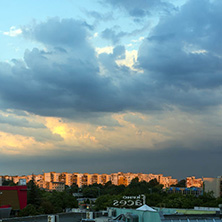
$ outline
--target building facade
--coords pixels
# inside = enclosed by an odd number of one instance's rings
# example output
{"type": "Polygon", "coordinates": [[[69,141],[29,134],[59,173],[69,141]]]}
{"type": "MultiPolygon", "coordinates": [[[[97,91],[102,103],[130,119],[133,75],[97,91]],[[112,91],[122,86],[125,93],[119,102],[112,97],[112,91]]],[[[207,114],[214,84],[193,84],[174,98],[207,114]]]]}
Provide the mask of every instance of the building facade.
{"type": "Polygon", "coordinates": [[[186,180],[186,187],[190,188],[191,187],[203,187],[203,180],[200,178],[196,179],[193,175],[192,177],[187,177],[186,180]]]}
{"type": "Polygon", "coordinates": [[[216,177],[218,178],[203,178],[203,181],[204,185],[203,185],[205,193],[206,192],[213,192],[214,197],[216,197],[217,198],[222,196],[222,177],[220,176],[216,177]]]}
{"type": "Polygon", "coordinates": [[[64,191],[65,189],[65,184],[62,182],[49,182],[49,190],[54,190],[60,192],[64,191]]]}
{"type": "Polygon", "coordinates": [[[7,180],[13,180],[17,184],[21,179],[26,180],[26,184],[33,178],[35,182],[40,188],[49,190],[53,189],[57,185],[51,183],[62,183],[65,185],[72,186],[70,185],[75,184],[79,187],[86,186],[94,184],[100,184],[104,185],[109,181],[115,185],[121,185],[128,186],[134,178],[138,178],[140,182],[144,181],[148,182],[154,179],[156,179],[158,183],[162,184],[164,188],[177,184],[178,181],[170,176],[166,177],[161,174],[156,175],[154,174],[131,173],[125,173],[121,172],[109,174],[99,174],[93,173],[95,174],[83,173],[69,173],[65,172],[61,173],[51,172],[43,172],[43,174],[36,175],[18,176],[1,176],[2,181],[7,180]]]}

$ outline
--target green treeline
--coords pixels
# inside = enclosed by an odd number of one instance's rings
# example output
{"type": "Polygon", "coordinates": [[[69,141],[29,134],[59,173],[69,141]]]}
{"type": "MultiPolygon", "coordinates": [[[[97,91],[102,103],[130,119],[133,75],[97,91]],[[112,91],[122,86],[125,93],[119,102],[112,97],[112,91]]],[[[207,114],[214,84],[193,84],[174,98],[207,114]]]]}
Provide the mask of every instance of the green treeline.
{"type": "Polygon", "coordinates": [[[61,192],[54,191],[50,192],[44,190],[40,190],[38,186],[36,186],[32,179],[27,185],[28,187],[27,200],[28,204],[24,209],[20,211],[19,216],[25,216],[43,214],[51,214],[63,212],[66,208],[76,208],[78,207],[78,203],[76,199],[72,194],[71,189],[66,189],[65,191],[61,192]]]}
{"type": "MultiPolygon", "coordinates": [[[[126,188],[124,185],[114,185],[110,182],[108,182],[104,185],[99,184],[95,184],[78,188],[78,186],[74,184],[70,187],[66,186],[65,191],[61,192],[49,192],[39,189],[32,180],[28,184],[28,203],[27,207],[20,212],[21,216],[41,214],[46,214],[63,212],[67,208],[77,208],[78,204],[76,199],[73,195],[73,193],[80,193],[83,197],[88,198],[97,198],[94,205],[90,206],[92,210],[103,210],[107,207],[112,207],[115,200],[119,201],[125,196],[134,196],[142,194],[146,195],[146,204],[150,206],[157,207],[176,208],[193,208],[194,206],[213,207],[218,207],[219,204],[222,204],[222,198],[214,198],[212,193],[205,193],[198,197],[193,195],[171,194],[164,192],[161,185],[155,179],[148,182],[143,181],[139,182],[138,178],[134,178],[131,182],[126,188]]],[[[86,203],[89,202],[87,199],[86,203]]]]}
{"type": "MultiPolygon", "coordinates": [[[[131,183],[126,187],[122,185],[118,186],[114,185],[109,182],[104,185],[104,186],[96,184],[88,186],[82,187],[82,192],[85,197],[98,197],[95,203],[94,209],[99,210],[106,209],[106,207],[112,207],[114,200],[121,200],[123,196],[134,196],[142,194],[146,195],[146,204],[150,206],[156,207],[177,208],[193,208],[194,206],[213,207],[218,207],[219,204],[222,204],[222,198],[214,198],[212,193],[205,193],[199,197],[192,195],[185,195],[172,193],[172,194],[167,193],[162,190],[163,186],[158,183],[155,179],[148,182],[143,181],[139,182],[138,178],[136,178],[131,181],[131,183]]],[[[181,181],[177,184],[180,186],[185,181],[181,181]]]]}

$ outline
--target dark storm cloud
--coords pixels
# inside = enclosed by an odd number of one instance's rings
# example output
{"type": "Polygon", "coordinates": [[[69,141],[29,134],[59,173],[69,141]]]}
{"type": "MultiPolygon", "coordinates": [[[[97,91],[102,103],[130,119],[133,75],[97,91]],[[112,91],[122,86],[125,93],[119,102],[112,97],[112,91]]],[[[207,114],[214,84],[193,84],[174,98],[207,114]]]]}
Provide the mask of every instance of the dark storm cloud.
{"type": "Polygon", "coordinates": [[[105,75],[112,79],[112,84],[117,91],[118,95],[115,102],[118,104],[119,111],[124,111],[128,110],[135,111],[154,110],[161,109],[162,106],[157,99],[154,94],[154,86],[148,81],[144,75],[140,75],[129,68],[125,66],[118,66],[115,61],[116,59],[120,59],[125,57],[124,46],[118,45],[113,49],[113,53],[107,54],[108,53],[103,53],[99,55],[99,60],[105,70],[105,75]]]}
{"type": "Polygon", "coordinates": [[[222,33],[219,22],[222,18],[222,16],[218,9],[218,7],[222,8],[222,4],[211,3],[207,0],[202,1],[197,0],[195,1],[190,1],[184,5],[179,13],[161,20],[161,21],[146,40],[141,45],[138,58],[140,66],[146,70],[150,71],[152,78],[162,83],[178,85],[187,88],[191,87],[200,88],[214,88],[220,86],[222,82],[221,68],[222,68],[221,56],[222,46],[220,39],[222,33]]]}
{"type": "Polygon", "coordinates": [[[51,19],[46,22],[35,25],[33,29],[26,29],[24,35],[30,38],[43,43],[49,46],[48,51],[43,51],[35,48],[31,51],[27,50],[24,55],[24,62],[13,60],[14,66],[4,63],[0,64],[0,93],[1,99],[5,101],[4,106],[12,108],[25,110],[43,115],[52,115],[67,116],[74,115],[79,112],[104,112],[118,109],[117,91],[111,83],[110,79],[99,75],[99,70],[95,53],[88,41],[87,33],[83,24],[72,19],[66,20],[51,19]]]}
{"type": "Polygon", "coordinates": [[[59,18],[52,18],[47,21],[48,22],[38,24],[28,27],[24,27],[22,31],[24,36],[30,39],[30,38],[48,45],[57,46],[66,46],[78,48],[82,46],[82,44],[86,44],[86,41],[84,41],[86,36],[86,31],[84,27],[86,27],[87,26],[85,22],[82,22],[71,19],[64,19],[60,20],[59,18]]]}
{"type": "Polygon", "coordinates": [[[142,18],[153,13],[153,12],[157,12],[160,11],[169,13],[172,9],[174,9],[173,5],[167,2],[168,1],[156,0],[136,0],[138,1],[124,0],[121,1],[117,0],[106,0],[105,2],[115,7],[116,8],[117,7],[122,8],[128,12],[130,16],[137,18],[142,18]]]}
{"type": "Polygon", "coordinates": [[[219,9],[222,9],[222,4],[217,1],[212,2],[196,0],[197,1],[190,1],[182,7],[180,11],[173,16],[169,16],[161,20],[159,24],[154,29],[150,35],[144,41],[139,50],[138,63],[138,67],[144,69],[149,75],[150,80],[156,83],[156,89],[160,89],[158,97],[175,104],[195,108],[195,105],[202,108],[208,106],[219,104],[221,102],[220,95],[220,89],[222,82],[222,66],[221,53],[222,45],[220,39],[221,33],[220,22],[222,17],[219,9]]]}
{"type": "MultiPolygon", "coordinates": [[[[108,75],[104,76],[100,75],[98,65],[98,60],[95,55],[94,51],[88,42],[86,31],[81,33],[82,26],[77,30],[76,35],[80,34],[81,38],[75,37],[80,42],[68,41],[64,44],[59,38],[54,37],[59,31],[61,24],[68,24],[62,20],[53,20],[54,27],[58,22],[58,29],[52,27],[53,36],[50,32],[50,35],[43,38],[38,37],[42,35],[48,35],[44,31],[52,21],[50,19],[48,22],[37,25],[38,35],[34,34],[35,38],[47,43],[50,47],[45,51],[35,48],[31,51],[27,50],[24,55],[24,61],[12,60],[13,65],[6,63],[0,64],[0,97],[4,102],[3,107],[24,110],[40,115],[70,117],[88,116],[96,112],[118,112],[135,106],[142,107],[138,98],[138,92],[134,94],[134,90],[138,91],[135,87],[133,82],[138,82],[135,77],[131,78],[130,69],[124,66],[119,68],[115,63],[115,59],[120,59],[125,57],[125,50],[123,46],[115,46],[113,54],[103,54],[99,56],[99,60],[108,70],[108,75]],[[52,37],[52,43],[49,41],[52,37]]],[[[73,22],[75,27],[77,22],[70,20],[68,28],[73,22]]],[[[34,30],[29,33],[36,33],[34,30]]]]}
{"type": "Polygon", "coordinates": [[[113,49],[113,53],[108,54],[106,53],[101,53],[99,56],[99,60],[108,71],[113,72],[112,77],[113,79],[115,74],[115,71],[117,71],[119,70],[119,68],[115,61],[117,60],[115,59],[124,59],[125,57],[125,47],[120,45],[118,45],[113,49]]]}
{"type": "Polygon", "coordinates": [[[114,45],[118,43],[122,37],[126,36],[127,35],[129,34],[127,32],[119,31],[121,32],[116,32],[116,31],[113,27],[112,29],[108,28],[106,29],[101,33],[101,37],[108,40],[111,40],[114,45]]]}
{"type": "Polygon", "coordinates": [[[25,61],[28,66],[28,68],[24,66],[18,71],[16,65],[10,68],[7,73],[0,73],[1,98],[6,101],[6,106],[10,106],[11,108],[24,109],[30,112],[35,112],[45,115],[52,115],[58,111],[58,115],[66,114],[69,109],[73,109],[77,111],[108,111],[114,105],[108,102],[115,99],[115,91],[110,86],[109,80],[99,76],[97,67],[95,67],[86,60],[82,60],[73,58],[71,61],[66,61],[62,64],[51,59],[51,56],[57,56],[56,54],[48,55],[37,49],[25,52],[25,61]],[[98,101],[102,102],[99,104],[96,102],[98,101]]]}
{"type": "Polygon", "coordinates": [[[150,24],[151,23],[149,23],[138,29],[135,29],[130,32],[119,31],[120,27],[119,26],[115,26],[111,28],[107,28],[101,32],[101,37],[104,39],[111,41],[113,45],[119,44],[120,41],[126,37],[132,37],[140,35],[138,34],[143,34],[148,28],[149,30],[150,24]]]}
{"type": "Polygon", "coordinates": [[[102,150],[90,152],[85,152],[83,153],[78,151],[72,152],[63,151],[61,152],[54,151],[47,156],[38,156],[26,158],[23,156],[13,156],[1,155],[0,162],[1,169],[4,174],[11,174],[9,175],[22,174],[41,173],[39,168],[40,164],[42,169],[46,172],[53,171],[60,172],[99,173],[105,173],[124,172],[164,174],[166,176],[172,176],[175,178],[182,179],[188,176],[205,177],[215,177],[222,174],[221,173],[222,162],[220,160],[222,152],[219,146],[213,150],[211,148],[199,150],[186,149],[180,146],[173,148],[167,148],[163,150],[149,150],[145,149],[125,150],[115,150],[103,152],[102,150]],[[24,171],[24,163],[26,166],[27,171],[24,171]]]}
{"type": "MultiPolygon", "coordinates": [[[[140,48],[136,67],[144,70],[143,74],[136,72],[125,66],[118,66],[115,61],[125,57],[125,48],[121,46],[116,46],[111,54],[103,53],[96,57],[94,49],[89,42],[88,29],[84,23],[71,19],[64,19],[60,20],[56,18],[23,29],[23,33],[26,38],[40,42],[46,46],[47,50],[34,49],[25,51],[24,61],[12,60],[13,64],[0,63],[0,91],[1,107],[6,108],[24,110],[40,115],[69,117],[76,118],[92,115],[99,113],[127,111],[135,111],[144,112],[152,110],[160,110],[173,105],[186,110],[201,110],[213,106],[221,104],[222,65],[221,58],[222,45],[220,40],[222,32],[220,27],[222,3],[215,1],[211,2],[207,0],[197,0],[186,3],[177,13],[164,17],[143,42],[140,48]],[[99,67],[99,63],[104,67],[104,74],[99,67]]],[[[113,30],[108,30],[106,38],[110,35],[110,39],[117,42],[116,33],[112,37],[113,30]]],[[[139,5],[138,2],[133,4],[139,5]]]]}

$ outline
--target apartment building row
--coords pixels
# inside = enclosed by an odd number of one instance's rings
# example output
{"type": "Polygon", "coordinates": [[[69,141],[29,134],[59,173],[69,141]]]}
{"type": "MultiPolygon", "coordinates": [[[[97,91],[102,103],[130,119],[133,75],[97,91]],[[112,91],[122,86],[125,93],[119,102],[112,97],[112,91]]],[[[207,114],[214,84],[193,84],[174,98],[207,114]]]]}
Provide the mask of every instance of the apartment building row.
{"type": "MultiPolygon", "coordinates": [[[[70,186],[74,183],[80,187],[84,185],[90,185],[96,183],[105,185],[104,184],[110,181],[115,185],[125,185],[125,186],[129,185],[132,180],[137,177],[139,178],[139,181],[144,181],[148,182],[153,179],[155,179],[165,187],[163,188],[169,187],[178,183],[178,179],[174,179],[170,176],[165,177],[163,174],[156,174],[158,175],[153,174],[131,173],[123,173],[121,172],[109,174],[99,174],[77,173],[69,173],[65,172],[61,173],[51,172],[40,174],[39,175],[15,176],[0,176],[0,181],[2,177],[5,180],[13,180],[14,183],[18,183],[21,180],[25,180],[27,183],[34,177],[35,182],[38,182],[41,186],[45,186],[43,182],[62,182],[66,185],[70,186]]],[[[186,177],[186,188],[195,187],[203,187],[203,179],[193,177],[186,177]]]]}
{"type": "Polygon", "coordinates": [[[69,173],[65,172],[61,173],[51,172],[41,174],[37,175],[17,176],[1,176],[5,180],[11,180],[16,184],[24,180],[27,184],[33,177],[38,186],[45,189],[49,189],[57,183],[61,183],[57,185],[60,186],[62,184],[70,186],[74,183],[81,187],[85,185],[91,185],[95,183],[104,185],[106,183],[110,181],[115,185],[125,185],[125,186],[129,185],[134,178],[138,177],[140,181],[144,181],[148,182],[153,179],[155,179],[166,188],[171,186],[177,184],[177,179],[174,179],[170,176],[166,177],[161,174],[156,175],[154,174],[131,173],[123,173],[121,172],[109,174],[100,174],[78,173],[69,173]]]}
{"type": "Polygon", "coordinates": [[[112,184],[117,185],[123,185],[128,186],[134,178],[138,177],[140,181],[144,181],[148,182],[153,179],[156,179],[161,185],[162,183],[164,187],[168,187],[172,185],[177,183],[177,179],[172,179],[172,177],[164,177],[161,173],[160,175],[148,174],[144,174],[140,173],[136,174],[132,173],[123,173],[121,172],[109,174],[103,174],[73,173],[57,173],[52,172],[48,173],[44,173],[44,181],[49,182],[63,182],[67,185],[70,186],[74,183],[81,187],[85,185],[91,185],[95,183],[104,185],[106,183],[110,181],[112,184]]]}
{"type": "MultiPolygon", "coordinates": [[[[99,174],[77,173],[69,173],[65,172],[61,173],[51,172],[36,175],[10,176],[6,175],[4,176],[0,176],[0,187],[4,180],[12,180],[15,184],[24,185],[30,181],[33,178],[36,184],[41,188],[48,190],[53,190],[62,191],[65,189],[65,185],[71,186],[73,183],[81,187],[85,185],[90,185],[95,183],[104,185],[106,183],[110,181],[115,185],[125,185],[125,186],[129,185],[132,180],[137,177],[139,178],[139,181],[144,181],[148,182],[153,179],[156,179],[159,183],[163,185],[163,188],[169,188],[173,185],[175,185],[178,183],[177,179],[174,179],[170,176],[166,177],[161,174],[155,175],[156,174],[128,173],[123,173],[121,172],[109,174],[99,174]]],[[[217,197],[222,196],[222,177],[220,176],[216,178],[196,178],[193,176],[186,178],[186,188],[203,188],[203,191],[208,192],[212,191],[214,196],[217,197]]]]}

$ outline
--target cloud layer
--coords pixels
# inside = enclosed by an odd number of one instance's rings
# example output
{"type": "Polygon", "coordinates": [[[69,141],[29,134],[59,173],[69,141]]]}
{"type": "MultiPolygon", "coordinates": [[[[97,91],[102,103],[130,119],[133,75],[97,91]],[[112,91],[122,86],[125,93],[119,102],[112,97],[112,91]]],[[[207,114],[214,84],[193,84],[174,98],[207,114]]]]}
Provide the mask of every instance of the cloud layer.
{"type": "MultiPolygon", "coordinates": [[[[121,24],[99,29],[100,33],[95,33],[95,27],[84,21],[73,19],[50,18],[45,21],[37,22],[22,27],[18,35],[37,47],[25,50],[23,58],[0,63],[0,136],[3,141],[0,152],[6,154],[24,152],[37,155],[39,146],[46,156],[51,152],[62,150],[66,152],[79,152],[79,156],[88,150],[101,151],[103,156],[111,150],[115,151],[114,159],[120,161],[126,155],[125,151],[130,150],[129,162],[138,154],[137,162],[141,158],[145,162],[134,166],[140,169],[147,167],[146,158],[152,162],[150,156],[157,158],[158,154],[162,163],[170,163],[164,159],[164,155],[168,156],[167,151],[175,158],[179,159],[180,155],[188,157],[192,153],[192,167],[195,163],[193,157],[197,157],[200,149],[204,150],[201,157],[206,160],[209,147],[216,152],[221,142],[222,73],[221,18],[222,3],[218,1],[203,0],[187,1],[182,7],[177,9],[164,1],[111,1],[107,0],[106,3],[126,12],[124,15],[127,19],[144,18],[144,27],[133,31],[121,31],[121,24]],[[134,36],[136,32],[143,34],[136,43],[141,45],[138,50],[129,51],[129,44],[123,44],[123,38],[134,36]],[[110,40],[113,45],[98,49],[95,45],[95,36],[110,40]],[[146,21],[156,14],[160,15],[158,24],[154,26],[145,25],[146,21]],[[129,54],[131,59],[129,64],[129,54]],[[145,154],[144,158],[141,153],[145,154]]],[[[113,22],[115,16],[111,13],[111,18],[104,11],[106,21],[113,22]]],[[[99,20],[101,14],[94,11],[87,13],[99,20]]],[[[174,165],[179,164],[179,160],[174,160],[174,165]]],[[[135,39],[130,42],[133,45],[135,39]]]]}
{"type": "Polygon", "coordinates": [[[18,157],[3,155],[1,155],[0,160],[2,164],[2,170],[6,173],[15,172],[15,168],[18,170],[12,175],[18,174],[20,175],[33,173],[41,173],[41,170],[61,172],[97,173],[129,172],[144,173],[164,174],[165,176],[172,175],[174,178],[183,179],[188,176],[205,177],[216,177],[221,174],[220,170],[222,166],[220,159],[222,153],[220,148],[211,151],[211,149],[203,149],[201,152],[197,150],[181,149],[177,147],[167,148],[161,152],[157,152],[144,149],[141,149],[126,151],[98,152],[88,152],[82,153],[76,152],[55,152],[48,156],[39,156],[37,155],[27,159],[21,156],[18,161],[18,157]],[[28,169],[24,170],[24,164],[30,168],[28,169]]]}
{"type": "Polygon", "coordinates": [[[219,2],[197,1],[189,1],[176,14],[165,16],[143,42],[138,53],[138,61],[135,67],[144,70],[144,74],[137,73],[124,66],[118,66],[115,60],[125,56],[124,46],[116,46],[113,54],[100,54],[98,58],[89,40],[88,30],[84,23],[73,19],[62,19],[54,18],[32,26],[23,28],[23,34],[25,38],[42,43],[46,49],[39,49],[27,50],[24,55],[24,61],[12,60],[13,64],[1,63],[0,68],[0,95],[3,105],[7,108],[21,109],[41,115],[71,117],[79,114],[75,113],[104,112],[116,112],[129,110],[142,112],[152,110],[159,110],[171,105],[186,109],[201,109],[221,104],[220,96],[222,79],[221,70],[222,66],[221,57],[221,47],[220,40],[221,32],[219,27],[221,14],[218,8],[222,7],[219,2]],[[105,69],[102,74],[100,64],[105,69]]]}

